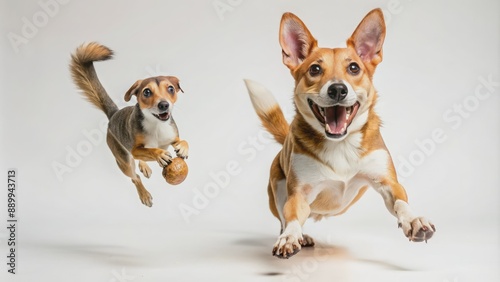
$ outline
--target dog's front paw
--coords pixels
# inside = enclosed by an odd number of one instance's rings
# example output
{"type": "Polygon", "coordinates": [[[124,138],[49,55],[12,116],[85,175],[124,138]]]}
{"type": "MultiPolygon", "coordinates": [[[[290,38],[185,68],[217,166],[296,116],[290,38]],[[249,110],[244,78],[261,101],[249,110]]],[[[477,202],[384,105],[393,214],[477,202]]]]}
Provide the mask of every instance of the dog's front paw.
{"type": "Polygon", "coordinates": [[[398,223],[398,227],[402,228],[405,235],[411,241],[416,242],[420,242],[429,240],[433,235],[436,230],[435,226],[429,221],[423,217],[417,217],[410,221],[401,221],[398,223]]]}
{"type": "Polygon", "coordinates": [[[188,154],[189,148],[188,143],[184,140],[183,140],[173,145],[176,155],[181,158],[186,159],[188,158],[188,154]]]}
{"type": "Polygon", "coordinates": [[[160,166],[160,167],[164,167],[171,163],[172,161],[172,156],[169,154],[170,153],[164,150],[162,150],[157,154],[156,159],[160,166]]]}
{"type": "Polygon", "coordinates": [[[288,235],[282,234],[278,239],[274,246],[272,253],[275,256],[279,258],[286,259],[294,255],[300,251],[303,244],[303,238],[292,235],[288,235]]]}

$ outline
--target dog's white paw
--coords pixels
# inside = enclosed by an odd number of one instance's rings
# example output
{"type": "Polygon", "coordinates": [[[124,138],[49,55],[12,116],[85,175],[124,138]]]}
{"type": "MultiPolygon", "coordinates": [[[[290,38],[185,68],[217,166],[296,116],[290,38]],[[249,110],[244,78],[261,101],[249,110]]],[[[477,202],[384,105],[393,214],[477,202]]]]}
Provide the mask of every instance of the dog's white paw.
{"type": "Polygon", "coordinates": [[[147,163],[141,160],[139,160],[139,164],[138,164],[140,172],[147,178],[150,178],[151,174],[152,176],[152,172],[151,168],[147,165],[147,163]]]}
{"type": "Polygon", "coordinates": [[[294,255],[301,250],[301,247],[309,245],[311,242],[313,243],[312,239],[308,235],[306,238],[306,242],[304,242],[304,238],[302,234],[302,228],[298,221],[295,220],[288,223],[284,231],[279,237],[273,248],[272,254],[279,258],[288,258],[294,255]]]}
{"type": "Polygon", "coordinates": [[[436,230],[435,226],[430,221],[423,217],[418,217],[411,220],[402,220],[398,222],[398,227],[402,228],[405,235],[411,241],[416,242],[420,242],[429,240],[433,235],[436,230]]]}
{"type": "Polygon", "coordinates": [[[287,259],[292,256],[294,255],[301,250],[301,248],[303,240],[302,236],[299,237],[294,235],[288,235],[282,234],[278,239],[274,246],[273,251],[272,250],[273,255],[279,258],[287,259]]]}

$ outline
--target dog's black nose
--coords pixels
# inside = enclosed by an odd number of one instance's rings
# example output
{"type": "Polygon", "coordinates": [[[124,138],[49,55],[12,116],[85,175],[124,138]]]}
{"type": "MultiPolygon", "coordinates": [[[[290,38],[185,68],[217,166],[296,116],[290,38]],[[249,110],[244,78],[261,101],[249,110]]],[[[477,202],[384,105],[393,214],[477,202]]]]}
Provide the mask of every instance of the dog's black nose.
{"type": "Polygon", "coordinates": [[[327,91],[329,97],[336,101],[341,101],[346,98],[347,94],[348,94],[348,90],[346,85],[342,83],[333,83],[333,84],[329,86],[327,91]]]}
{"type": "Polygon", "coordinates": [[[168,110],[169,106],[169,103],[167,101],[163,101],[158,104],[158,109],[163,112],[164,111],[168,110]]]}

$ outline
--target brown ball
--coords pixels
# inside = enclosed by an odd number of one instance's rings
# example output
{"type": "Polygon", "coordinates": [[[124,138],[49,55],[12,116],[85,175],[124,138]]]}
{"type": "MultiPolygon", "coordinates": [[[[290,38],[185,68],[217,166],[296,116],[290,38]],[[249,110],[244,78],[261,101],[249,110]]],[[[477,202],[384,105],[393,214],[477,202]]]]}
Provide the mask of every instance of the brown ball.
{"type": "Polygon", "coordinates": [[[187,176],[188,172],[188,168],[187,164],[184,160],[183,158],[177,157],[173,159],[172,158],[172,162],[163,168],[163,170],[162,174],[165,179],[169,184],[173,185],[177,185],[183,182],[187,176]]]}

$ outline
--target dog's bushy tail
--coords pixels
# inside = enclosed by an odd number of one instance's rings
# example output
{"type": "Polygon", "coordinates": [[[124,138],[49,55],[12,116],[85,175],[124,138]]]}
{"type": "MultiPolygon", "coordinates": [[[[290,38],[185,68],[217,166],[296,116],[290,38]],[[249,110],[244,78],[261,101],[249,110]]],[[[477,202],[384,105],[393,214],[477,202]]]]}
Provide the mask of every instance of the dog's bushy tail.
{"type": "Polygon", "coordinates": [[[289,125],[285,118],[283,113],[277,102],[271,92],[262,85],[254,81],[248,80],[244,80],[249,93],[252,104],[263,125],[273,136],[275,140],[281,144],[283,144],[289,131],[289,125]]]}
{"type": "Polygon", "coordinates": [[[118,109],[117,105],[113,102],[100,82],[97,76],[93,63],[95,61],[104,61],[112,58],[113,51],[106,47],[95,42],[91,42],[79,46],[71,56],[70,69],[74,83],[82,90],[82,94],[86,97],[88,101],[104,112],[109,119],[118,109]]]}

